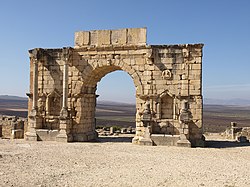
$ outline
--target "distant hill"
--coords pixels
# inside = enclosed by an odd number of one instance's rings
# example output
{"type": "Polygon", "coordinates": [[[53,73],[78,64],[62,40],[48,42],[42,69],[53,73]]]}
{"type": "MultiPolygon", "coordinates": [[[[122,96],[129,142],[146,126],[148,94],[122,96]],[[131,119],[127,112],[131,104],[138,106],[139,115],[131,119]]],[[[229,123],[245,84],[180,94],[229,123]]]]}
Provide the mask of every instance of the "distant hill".
{"type": "Polygon", "coordinates": [[[218,99],[204,98],[204,105],[229,105],[244,106],[250,106],[250,100],[246,99],[236,99],[238,98],[232,99],[218,99]]]}
{"type": "MultiPolygon", "coordinates": [[[[230,100],[204,99],[203,121],[204,127],[205,132],[223,132],[230,123],[231,122],[237,122],[239,126],[250,126],[250,101],[241,99],[230,100]]],[[[135,104],[131,104],[109,101],[99,101],[98,99],[96,110],[96,122],[97,126],[117,126],[126,127],[130,126],[135,127],[135,117],[136,109],[135,104]]],[[[28,99],[24,97],[11,96],[5,95],[0,95],[0,114],[9,115],[13,115],[23,117],[27,117],[27,113],[28,99]]]]}
{"type": "MultiPolygon", "coordinates": [[[[246,106],[250,106],[250,100],[248,99],[236,99],[238,98],[232,99],[218,99],[208,98],[204,98],[204,105],[231,105],[246,106]]],[[[104,105],[115,106],[119,106],[126,105],[126,106],[130,105],[131,106],[136,104],[128,103],[126,103],[113,101],[97,100],[98,105],[104,105]]],[[[0,95],[0,100],[13,100],[24,101],[28,101],[28,98],[26,97],[15,96],[9,95],[0,95]]]]}
{"type": "Polygon", "coordinates": [[[14,96],[4,95],[0,95],[0,114],[6,115],[10,115],[23,117],[27,117],[28,99],[29,98],[14,96]]]}
{"type": "Polygon", "coordinates": [[[24,97],[15,96],[5,95],[0,95],[0,99],[3,100],[28,100],[28,98],[24,97]]]}
{"type": "Polygon", "coordinates": [[[97,104],[100,105],[105,105],[114,106],[112,105],[117,106],[124,106],[122,105],[129,106],[135,106],[135,102],[134,104],[130,103],[117,102],[111,101],[101,100],[97,100],[97,104]]]}

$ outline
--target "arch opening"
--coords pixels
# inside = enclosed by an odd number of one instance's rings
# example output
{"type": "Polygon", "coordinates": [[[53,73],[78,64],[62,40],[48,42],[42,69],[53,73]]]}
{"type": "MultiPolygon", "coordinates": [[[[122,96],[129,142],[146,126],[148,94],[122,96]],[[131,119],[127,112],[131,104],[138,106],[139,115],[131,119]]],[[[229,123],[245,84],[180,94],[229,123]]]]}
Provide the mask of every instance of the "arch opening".
{"type": "Polygon", "coordinates": [[[85,89],[92,90],[92,94],[96,97],[92,97],[92,101],[96,104],[91,106],[92,115],[95,120],[92,125],[95,129],[98,134],[98,141],[127,142],[131,142],[135,134],[136,120],[136,108],[135,103],[136,99],[135,94],[135,85],[131,76],[120,68],[116,66],[110,67],[109,65],[108,67],[98,68],[92,72],[85,84],[85,89]]]}
{"type": "Polygon", "coordinates": [[[125,72],[130,76],[134,83],[134,86],[136,90],[136,95],[138,95],[142,94],[143,88],[142,90],[142,85],[141,80],[137,73],[135,71],[131,66],[123,65],[114,64],[110,65],[103,65],[95,67],[90,66],[91,71],[89,71],[87,67],[85,70],[82,74],[86,76],[83,77],[83,91],[81,92],[85,93],[86,92],[86,88],[87,89],[93,88],[91,89],[95,91],[97,83],[100,82],[103,77],[108,74],[115,71],[120,70],[125,72]]]}
{"type": "MultiPolygon", "coordinates": [[[[73,134],[73,141],[88,141],[92,140],[97,139],[98,134],[96,130],[96,121],[95,114],[97,103],[97,86],[101,79],[107,75],[113,72],[122,72],[129,78],[132,85],[131,87],[134,88],[134,99],[131,103],[134,105],[132,110],[137,111],[132,116],[135,125],[127,125],[128,127],[130,126],[129,131],[138,134],[134,127],[136,126],[136,130],[140,121],[136,120],[138,117],[138,112],[141,107],[136,101],[140,99],[138,95],[142,94],[142,88],[141,79],[132,66],[128,66],[121,61],[118,64],[117,62],[110,64],[104,63],[102,64],[97,61],[97,63],[90,64],[82,70],[78,69],[81,75],[81,81],[77,81],[82,84],[78,93],[74,95],[75,99],[75,106],[72,106],[72,113],[74,117],[72,121],[72,128],[70,129],[70,133],[73,134]],[[138,106],[135,107],[136,103],[138,106]]],[[[119,83],[123,79],[116,78],[119,83]]],[[[125,102],[120,100],[118,102],[123,103],[125,102]]],[[[130,115],[129,119],[132,123],[131,117],[130,115]]],[[[122,126],[118,128],[121,131],[122,126]]],[[[111,86],[109,82],[110,87],[111,86]]]]}

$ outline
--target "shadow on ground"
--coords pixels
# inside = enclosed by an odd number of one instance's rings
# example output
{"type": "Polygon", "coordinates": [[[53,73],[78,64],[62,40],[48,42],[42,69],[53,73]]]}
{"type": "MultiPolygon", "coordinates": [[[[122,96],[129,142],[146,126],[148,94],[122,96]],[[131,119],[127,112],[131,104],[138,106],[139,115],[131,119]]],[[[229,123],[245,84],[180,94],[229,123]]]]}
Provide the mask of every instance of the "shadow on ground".
{"type": "Polygon", "coordinates": [[[250,143],[248,142],[244,143],[233,141],[227,141],[211,140],[207,140],[205,144],[206,146],[204,147],[211,148],[227,148],[242,147],[250,146],[250,143]]]}
{"type": "Polygon", "coordinates": [[[95,142],[102,142],[100,143],[111,142],[127,142],[131,143],[133,138],[134,137],[98,137],[97,141],[95,142]]]}

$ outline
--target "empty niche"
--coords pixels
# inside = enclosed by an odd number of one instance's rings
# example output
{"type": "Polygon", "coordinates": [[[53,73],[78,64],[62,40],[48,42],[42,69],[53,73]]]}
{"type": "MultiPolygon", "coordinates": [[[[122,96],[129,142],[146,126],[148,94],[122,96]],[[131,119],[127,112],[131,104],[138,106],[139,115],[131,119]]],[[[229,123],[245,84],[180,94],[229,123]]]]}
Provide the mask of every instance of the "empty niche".
{"type": "Polygon", "coordinates": [[[61,96],[58,92],[54,90],[54,91],[47,95],[46,104],[46,109],[47,115],[52,116],[58,116],[60,115],[61,107],[61,96]]]}
{"type": "Polygon", "coordinates": [[[164,94],[164,95],[161,99],[161,118],[164,119],[172,119],[173,117],[173,99],[170,95],[166,94],[164,94]]]}

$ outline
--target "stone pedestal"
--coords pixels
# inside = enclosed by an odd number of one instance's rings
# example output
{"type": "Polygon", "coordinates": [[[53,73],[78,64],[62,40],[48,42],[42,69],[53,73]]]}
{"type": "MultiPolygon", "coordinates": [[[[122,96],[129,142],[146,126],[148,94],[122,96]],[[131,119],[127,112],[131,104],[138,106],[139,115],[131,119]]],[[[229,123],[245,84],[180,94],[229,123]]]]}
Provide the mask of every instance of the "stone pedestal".
{"type": "Polygon", "coordinates": [[[150,127],[146,127],[145,129],[145,133],[143,138],[138,141],[139,143],[139,145],[145,145],[152,146],[153,144],[153,142],[150,137],[150,127]]]}
{"type": "Polygon", "coordinates": [[[132,144],[139,144],[138,141],[139,143],[139,138],[140,137],[136,136],[132,139],[132,144]]]}
{"type": "Polygon", "coordinates": [[[25,140],[30,141],[37,141],[37,135],[34,133],[27,132],[25,135],[26,135],[26,136],[25,140]]]}
{"type": "Polygon", "coordinates": [[[181,140],[180,139],[180,136],[178,135],[174,135],[158,134],[151,134],[151,140],[153,141],[153,145],[160,146],[177,146],[177,141],[181,140]]]}
{"type": "Polygon", "coordinates": [[[139,145],[143,145],[152,146],[153,144],[152,140],[151,139],[141,138],[143,139],[139,140],[139,145]]]}
{"type": "Polygon", "coordinates": [[[143,110],[142,120],[141,120],[145,129],[144,135],[142,139],[139,139],[138,143],[140,144],[138,145],[147,145],[151,146],[153,145],[153,141],[152,141],[150,136],[151,134],[151,126],[152,118],[150,106],[150,102],[148,101],[147,101],[144,106],[144,112],[143,110]]]}
{"type": "Polygon", "coordinates": [[[181,112],[179,117],[180,127],[179,131],[180,133],[180,140],[177,141],[177,146],[184,147],[191,147],[191,144],[189,140],[189,124],[192,120],[192,115],[189,109],[189,102],[187,100],[183,100],[182,103],[182,107],[181,112]]]}
{"type": "Polygon", "coordinates": [[[181,122],[180,126],[182,127],[179,130],[180,134],[180,138],[177,142],[177,146],[182,147],[191,147],[191,144],[189,140],[188,141],[189,137],[189,128],[188,124],[186,124],[182,122],[181,122]]]}
{"type": "Polygon", "coordinates": [[[40,128],[42,123],[42,119],[37,115],[37,111],[34,109],[33,109],[30,114],[28,124],[29,122],[29,128],[25,135],[25,139],[29,141],[37,141],[37,138],[36,129],[40,128]]]}
{"type": "Polygon", "coordinates": [[[180,140],[177,141],[177,146],[182,147],[191,147],[191,144],[189,140],[188,141],[185,134],[181,134],[180,136],[180,140]]]}
{"type": "Polygon", "coordinates": [[[56,141],[56,137],[59,133],[59,130],[55,130],[41,129],[37,129],[36,131],[37,137],[39,141],[56,141]]]}
{"type": "Polygon", "coordinates": [[[56,141],[61,142],[72,142],[73,140],[73,136],[68,132],[71,124],[69,119],[60,119],[60,129],[59,133],[56,137],[56,141]]]}
{"type": "Polygon", "coordinates": [[[25,140],[30,141],[37,141],[37,136],[36,132],[26,132],[25,136],[25,140]]]}

